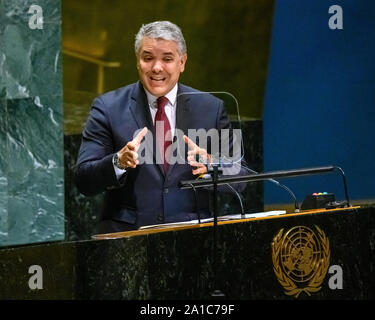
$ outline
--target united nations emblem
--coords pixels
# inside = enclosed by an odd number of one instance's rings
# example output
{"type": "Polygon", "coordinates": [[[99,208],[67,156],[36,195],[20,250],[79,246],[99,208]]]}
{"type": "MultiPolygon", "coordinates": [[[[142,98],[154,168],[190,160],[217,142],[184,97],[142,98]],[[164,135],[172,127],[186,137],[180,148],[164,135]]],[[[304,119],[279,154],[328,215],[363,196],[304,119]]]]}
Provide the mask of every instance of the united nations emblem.
{"type": "Polygon", "coordinates": [[[308,227],[302,226],[297,226],[292,228],[284,234],[284,229],[281,229],[274,238],[272,244],[272,254],[273,268],[276,276],[279,282],[284,288],[287,295],[298,297],[301,292],[305,292],[309,296],[313,293],[319,291],[328,269],[330,261],[330,253],[329,240],[321,229],[315,225],[316,233],[308,227]]]}

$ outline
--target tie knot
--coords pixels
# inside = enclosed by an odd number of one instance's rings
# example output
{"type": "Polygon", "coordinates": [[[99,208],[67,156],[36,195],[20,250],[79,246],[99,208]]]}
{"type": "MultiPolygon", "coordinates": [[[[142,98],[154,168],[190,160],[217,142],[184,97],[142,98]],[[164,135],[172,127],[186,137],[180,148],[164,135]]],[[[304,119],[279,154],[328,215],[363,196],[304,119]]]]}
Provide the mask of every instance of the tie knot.
{"type": "Polygon", "coordinates": [[[157,106],[158,110],[159,108],[164,109],[165,105],[168,103],[168,99],[164,96],[162,96],[158,98],[157,101],[157,106]]]}

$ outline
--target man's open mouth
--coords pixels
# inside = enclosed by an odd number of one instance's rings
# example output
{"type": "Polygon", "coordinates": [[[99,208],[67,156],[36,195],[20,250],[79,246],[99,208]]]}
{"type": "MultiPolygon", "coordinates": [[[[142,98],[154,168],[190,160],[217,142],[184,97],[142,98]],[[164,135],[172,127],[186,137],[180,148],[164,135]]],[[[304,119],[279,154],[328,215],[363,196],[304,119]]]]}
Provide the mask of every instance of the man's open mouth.
{"type": "Polygon", "coordinates": [[[161,82],[165,80],[166,78],[165,77],[161,78],[157,77],[150,77],[151,80],[156,81],[160,81],[161,82]]]}

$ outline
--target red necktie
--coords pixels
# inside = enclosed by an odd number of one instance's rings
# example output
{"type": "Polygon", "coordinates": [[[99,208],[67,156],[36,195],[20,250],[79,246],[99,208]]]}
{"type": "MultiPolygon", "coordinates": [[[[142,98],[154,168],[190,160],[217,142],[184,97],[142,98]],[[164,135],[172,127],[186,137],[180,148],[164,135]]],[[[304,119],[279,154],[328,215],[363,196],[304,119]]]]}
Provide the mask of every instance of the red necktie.
{"type": "Polygon", "coordinates": [[[167,173],[169,164],[168,163],[169,156],[166,153],[167,149],[171,144],[171,139],[166,139],[166,135],[169,130],[170,132],[170,125],[169,121],[165,112],[165,106],[168,102],[168,99],[163,96],[157,99],[157,107],[158,109],[156,113],[155,119],[156,137],[157,145],[159,146],[159,150],[161,150],[163,156],[163,160],[164,172],[167,173]],[[157,129],[157,126],[163,125],[164,129],[163,131],[157,129]]]}

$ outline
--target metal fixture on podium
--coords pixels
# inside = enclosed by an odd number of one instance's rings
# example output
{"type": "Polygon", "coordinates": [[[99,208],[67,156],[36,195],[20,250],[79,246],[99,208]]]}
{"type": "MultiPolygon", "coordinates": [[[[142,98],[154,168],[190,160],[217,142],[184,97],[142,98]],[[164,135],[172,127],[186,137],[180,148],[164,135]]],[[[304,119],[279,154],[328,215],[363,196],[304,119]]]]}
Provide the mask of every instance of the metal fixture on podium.
{"type": "MultiPolygon", "coordinates": [[[[350,206],[347,184],[346,179],[344,172],[340,167],[336,166],[326,166],[324,167],[319,167],[307,168],[288,170],[284,170],[268,172],[250,175],[234,176],[228,176],[219,178],[216,182],[217,186],[226,184],[231,183],[242,183],[256,181],[261,181],[271,179],[277,179],[293,177],[308,175],[312,175],[332,172],[337,170],[341,173],[343,180],[344,189],[346,201],[346,207],[350,206]]],[[[181,181],[179,185],[181,189],[187,189],[191,188],[191,183],[196,188],[213,186],[214,184],[212,179],[206,179],[202,180],[195,180],[181,181]]]]}
{"type": "Polygon", "coordinates": [[[214,282],[214,290],[211,294],[211,297],[218,299],[224,299],[225,295],[222,291],[218,289],[218,283],[217,260],[217,219],[218,215],[217,202],[217,188],[219,177],[219,164],[215,163],[216,164],[212,164],[212,168],[208,169],[208,171],[211,175],[212,177],[213,188],[214,206],[214,216],[213,239],[213,254],[214,262],[213,260],[214,282]]]}

